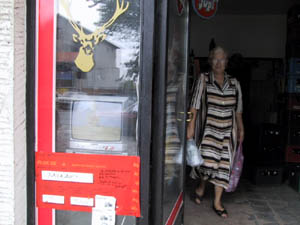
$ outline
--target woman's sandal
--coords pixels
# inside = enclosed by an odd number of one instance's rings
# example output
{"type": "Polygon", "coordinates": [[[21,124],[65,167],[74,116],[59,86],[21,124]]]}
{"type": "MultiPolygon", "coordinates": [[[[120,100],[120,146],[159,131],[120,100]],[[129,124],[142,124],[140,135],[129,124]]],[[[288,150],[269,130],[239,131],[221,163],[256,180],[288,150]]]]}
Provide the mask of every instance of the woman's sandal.
{"type": "Polygon", "coordinates": [[[223,218],[227,218],[228,217],[228,213],[226,209],[223,207],[223,210],[219,210],[215,208],[214,204],[213,203],[212,207],[215,213],[219,216],[223,218]]]}
{"type": "Polygon", "coordinates": [[[196,203],[194,204],[200,205],[202,203],[204,195],[199,195],[198,192],[197,194],[195,190],[194,193],[192,197],[192,200],[196,203]]]}

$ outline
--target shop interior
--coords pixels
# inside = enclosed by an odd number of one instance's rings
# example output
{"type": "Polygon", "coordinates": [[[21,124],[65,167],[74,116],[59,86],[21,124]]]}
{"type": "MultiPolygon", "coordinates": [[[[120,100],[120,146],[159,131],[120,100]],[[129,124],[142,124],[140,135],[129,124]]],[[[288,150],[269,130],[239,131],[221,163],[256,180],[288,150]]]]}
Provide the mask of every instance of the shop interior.
{"type": "Polygon", "coordinates": [[[237,78],[241,84],[243,95],[243,117],[245,129],[245,139],[243,144],[244,162],[243,172],[237,190],[233,193],[224,193],[223,202],[229,214],[229,218],[225,220],[215,215],[211,207],[214,195],[213,186],[208,186],[205,197],[201,205],[197,205],[191,197],[196,185],[196,181],[189,177],[190,167],[186,171],[186,188],[185,225],[224,224],[299,224],[300,196],[300,125],[299,120],[300,96],[300,7],[295,5],[300,2],[296,0],[239,1],[231,0],[220,0],[215,17],[204,19],[198,16],[192,7],[190,12],[189,85],[191,90],[198,73],[205,72],[210,69],[207,60],[209,49],[214,46],[222,46],[229,52],[229,59],[226,72],[237,78]]]}

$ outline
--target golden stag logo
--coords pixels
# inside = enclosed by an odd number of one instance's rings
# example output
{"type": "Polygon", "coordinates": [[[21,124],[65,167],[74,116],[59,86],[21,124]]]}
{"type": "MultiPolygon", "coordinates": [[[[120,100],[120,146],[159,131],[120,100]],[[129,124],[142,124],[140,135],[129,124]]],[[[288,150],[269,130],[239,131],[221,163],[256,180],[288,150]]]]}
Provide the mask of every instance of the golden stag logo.
{"type": "Polygon", "coordinates": [[[119,0],[116,0],[116,8],[114,13],[112,17],[102,26],[97,29],[92,33],[88,34],[85,33],[82,27],[75,23],[72,18],[70,13],[69,6],[66,2],[66,0],[60,0],[67,14],[69,22],[74,29],[78,33],[73,35],[73,41],[77,43],[80,42],[81,46],[79,49],[79,52],[74,62],[79,69],[84,72],[89,72],[94,66],[94,50],[96,45],[105,40],[106,36],[107,35],[103,32],[114,23],[117,18],[127,10],[129,6],[129,2],[124,6],[124,0],[122,0],[120,6],[119,0]]]}

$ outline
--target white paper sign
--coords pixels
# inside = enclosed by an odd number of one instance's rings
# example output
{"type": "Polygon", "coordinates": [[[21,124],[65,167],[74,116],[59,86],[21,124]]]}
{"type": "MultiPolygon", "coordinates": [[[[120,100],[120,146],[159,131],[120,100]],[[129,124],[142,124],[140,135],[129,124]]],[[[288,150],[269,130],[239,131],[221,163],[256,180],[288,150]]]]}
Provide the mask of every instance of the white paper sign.
{"type": "Polygon", "coordinates": [[[115,220],[116,214],[115,210],[116,206],[116,198],[111,196],[107,196],[97,195],[95,197],[95,206],[92,211],[92,225],[115,225],[115,220]]]}
{"type": "Polygon", "coordinates": [[[103,211],[99,209],[95,208],[93,208],[92,213],[92,225],[115,225],[115,211],[103,211]]]}
{"type": "Polygon", "coordinates": [[[111,196],[107,196],[97,195],[95,197],[95,208],[105,211],[115,211],[116,205],[116,198],[111,196]]]}
{"type": "Polygon", "coordinates": [[[92,198],[75,197],[74,197],[71,197],[70,200],[71,205],[87,206],[93,207],[94,205],[94,199],[92,198]]]}
{"type": "Polygon", "coordinates": [[[62,204],[64,204],[64,196],[54,195],[48,195],[44,194],[43,196],[42,194],[42,201],[46,203],[62,204]]]}
{"type": "Polygon", "coordinates": [[[93,183],[93,174],[91,173],[69,172],[51,171],[42,171],[42,180],[57,181],[71,182],[86,183],[93,183]]]}

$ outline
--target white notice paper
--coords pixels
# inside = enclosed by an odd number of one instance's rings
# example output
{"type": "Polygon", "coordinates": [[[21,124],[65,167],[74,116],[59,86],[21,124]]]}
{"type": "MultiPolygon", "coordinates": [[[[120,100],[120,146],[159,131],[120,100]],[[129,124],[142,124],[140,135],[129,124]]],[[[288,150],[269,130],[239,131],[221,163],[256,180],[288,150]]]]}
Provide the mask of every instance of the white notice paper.
{"type": "Polygon", "coordinates": [[[42,201],[46,203],[62,204],[64,204],[64,196],[54,195],[48,195],[44,194],[43,196],[42,194],[42,201]]]}
{"type": "Polygon", "coordinates": [[[111,196],[107,196],[97,195],[95,197],[95,208],[105,211],[115,211],[116,205],[116,198],[111,196]]]}
{"type": "Polygon", "coordinates": [[[71,205],[86,206],[88,206],[93,207],[94,205],[94,199],[92,198],[75,197],[71,197],[70,200],[71,205]]]}
{"type": "Polygon", "coordinates": [[[92,213],[92,225],[115,225],[115,212],[113,211],[103,211],[99,209],[95,208],[93,208],[92,213]]]}
{"type": "Polygon", "coordinates": [[[95,206],[92,210],[92,225],[115,225],[115,220],[116,214],[115,210],[116,206],[116,198],[111,196],[107,196],[97,195],[95,197],[95,206]]]}
{"type": "Polygon", "coordinates": [[[51,171],[42,171],[42,180],[57,181],[71,182],[86,183],[93,183],[93,174],[91,173],[69,172],[51,171]]]}

